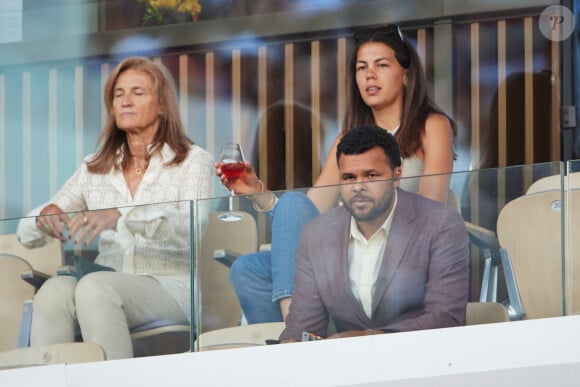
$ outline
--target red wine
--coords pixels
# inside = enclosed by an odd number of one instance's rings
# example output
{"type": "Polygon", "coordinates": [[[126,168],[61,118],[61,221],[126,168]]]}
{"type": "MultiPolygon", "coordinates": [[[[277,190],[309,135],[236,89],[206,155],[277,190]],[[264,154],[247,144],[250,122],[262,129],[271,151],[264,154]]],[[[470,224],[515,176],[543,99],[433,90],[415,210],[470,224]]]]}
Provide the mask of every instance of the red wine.
{"type": "Polygon", "coordinates": [[[236,163],[231,163],[223,164],[221,167],[222,172],[228,179],[233,180],[237,179],[245,169],[245,164],[242,162],[238,162],[236,163]]]}

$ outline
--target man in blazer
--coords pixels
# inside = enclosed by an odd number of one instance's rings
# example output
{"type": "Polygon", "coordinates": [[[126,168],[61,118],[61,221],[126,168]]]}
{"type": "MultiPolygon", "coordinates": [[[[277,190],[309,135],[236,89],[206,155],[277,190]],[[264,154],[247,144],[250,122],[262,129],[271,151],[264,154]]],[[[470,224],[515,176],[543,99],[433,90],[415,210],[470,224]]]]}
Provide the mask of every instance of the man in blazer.
{"type": "Polygon", "coordinates": [[[298,252],[294,295],[285,329],[280,336],[281,341],[300,341],[304,331],[325,338],[331,318],[337,331],[331,338],[457,326],[464,325],[468,292],[468,238],[462,217],[447,205],[398,189],[401,172],[401,161],[397,142],[387,131],[375,126],[352,129],[344,136],[337,148],[337,159],[341,183],[341,197],[343,205],[315,218],[304,229],[298,252]]]}

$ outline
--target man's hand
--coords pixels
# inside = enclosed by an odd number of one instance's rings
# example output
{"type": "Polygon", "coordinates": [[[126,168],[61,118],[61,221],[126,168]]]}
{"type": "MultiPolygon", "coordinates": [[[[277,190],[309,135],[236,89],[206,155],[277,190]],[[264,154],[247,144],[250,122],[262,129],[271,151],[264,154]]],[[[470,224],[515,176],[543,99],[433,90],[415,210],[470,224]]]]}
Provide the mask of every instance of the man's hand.
{"type": "Polygon", "coordinates": [[[295,343],[299,341],[295,339],[286,339],[288,340],[284,340],[280,341],[280,344],[295,343]]]}

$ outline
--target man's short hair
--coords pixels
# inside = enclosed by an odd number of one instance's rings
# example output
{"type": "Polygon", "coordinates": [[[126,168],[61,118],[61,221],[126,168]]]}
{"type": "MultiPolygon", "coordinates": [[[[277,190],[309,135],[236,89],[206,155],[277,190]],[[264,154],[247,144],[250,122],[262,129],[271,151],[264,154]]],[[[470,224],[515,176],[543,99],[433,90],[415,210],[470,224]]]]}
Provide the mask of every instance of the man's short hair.
{"type": "Polygon", "coordinates": [[[384,152],[390,164],[391,168],[395,168],[401,166],[401,158],[398,144],[394,136],[386,130],[375,125],[364,126],[353,128],[344,135],[338,145],[336,154],[337,162],[342,154],[347,155],[358,155],[366,152],[375,147],[380,147],[384,152]]]}

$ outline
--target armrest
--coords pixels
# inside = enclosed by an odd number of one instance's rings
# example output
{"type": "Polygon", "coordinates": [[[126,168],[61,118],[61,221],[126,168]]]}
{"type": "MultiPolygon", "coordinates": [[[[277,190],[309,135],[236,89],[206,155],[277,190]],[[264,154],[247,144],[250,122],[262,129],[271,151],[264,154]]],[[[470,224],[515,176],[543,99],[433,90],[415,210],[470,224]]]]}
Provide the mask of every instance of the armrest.
{"type": "Polygon", "coordinates": [[[75,276],[76,272],[75,267],[71,265],[63,265],[57,269],[57,275],[61,276],[62,275],[75,276]]]}
{"type": "Polygon", "coordinates": [[[229,250],[223,249],[217,249],[219,250],[214,250],[213,258],[217,261],[230,268],[233,263],[241,254],[229,250]]]}
{"type": "Polygon", "coordinates": [[[506,247],[500,249],[501,262],[503,269],[508,299],[505,305],[511,320],[519,320],[526,316],[526,313],[521,298],[512,264],[512,261],[509,252],[506,247]]]}
{"type": "Polygon", "coordinates": [[[494,251],[498,250],[500,248],[498,239],[495,232],[485,228],[466,221],[465,224],[471,242],[481,248],[488,248],[494,251]]]}
{"type": "MultiPolygon", "coordinates": [[[[51,277],[51,275],[38,271],[33,269],[33,270],[21,273],[21,278],[25,281],[32,285],[37,291],[47,279],[51,277]]],[[[57,269],[57,275],[68,275],[75,276],[75,270],[74,266],[64,265],[57,269]]]]}
{"type": "Polygon", "coordinates": [[[51,276],[45,273],[35,270],[30,270],[32,271],[28,271],[21,273],[21,278],[30,284],[37,290],[41,287],[41,286],[47,279],[51,277],[51,276]]]}
{"type": "Polygon", "coordinates": [[[21,323],[18,337],[17,348],[24,348],[30,346],[30,338],[32,317],[33,307],[33,300],[26,300],[23,304],[21,323]]]}

